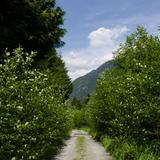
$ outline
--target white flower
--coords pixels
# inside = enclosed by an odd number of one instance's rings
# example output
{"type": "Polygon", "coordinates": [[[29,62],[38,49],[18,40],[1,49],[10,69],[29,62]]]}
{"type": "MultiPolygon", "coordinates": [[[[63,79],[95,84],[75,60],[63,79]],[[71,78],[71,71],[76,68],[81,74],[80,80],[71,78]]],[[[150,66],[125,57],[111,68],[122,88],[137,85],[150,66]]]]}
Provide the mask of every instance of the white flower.
{"type": "Polygon", "coordinates": [[[5,54],[8,56],[10,56],[10,53],[8,52],[5,54]]]}
{"type": "Polygon", "coordinates": [[[25,126],[29,124],[29,122],[27,122],[26,121],[25,126]]]}
{"type": "Polygon", "coordinates": [[[17,106],[17,109],[20,111],[22,111],[23,107],[21,106],[17,106]]]}
{"type": "Polygon", "coordinates": [[[33,141],[37,141],[35,140],[37,139],[32,137],[31,140],[33,141]]]}

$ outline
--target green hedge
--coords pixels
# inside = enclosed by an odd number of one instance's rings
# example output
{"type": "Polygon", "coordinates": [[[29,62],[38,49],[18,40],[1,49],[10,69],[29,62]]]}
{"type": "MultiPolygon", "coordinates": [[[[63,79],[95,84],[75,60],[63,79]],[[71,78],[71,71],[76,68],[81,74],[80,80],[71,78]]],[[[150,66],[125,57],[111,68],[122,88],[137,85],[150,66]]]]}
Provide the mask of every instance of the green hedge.
{"type": "MultiPolygon", "coordinates": [[[[107,135],[113,139],[122,138],[126,140],[131,139],[136,142],[137,146],[148,144],[156,144],[156,149],[150,148],[150,153],[159,156],[160,136],[160,69],[160,42],[159,38],[148,34],[144,28],[138,27],[136,32],[131,35],[127,37],[126,41],[118,50],[115,54],[114,64],[114,68],[110,70],[106,70],[97,81],[96,91],[94,95],[91,97],[87,106],[87,117],[90,127],[98,133],[96,135],[98,139],[102,136],[107,135]]],[[[120,148],[127,152],[127,156],[130,156],[127,150],[129,147],[129,152],[132,152],[132,148],[136,152],[134,145],[123,144],[120,148]]],[[[121,158],[126,160],[135,158],[121,158]]],[[[147,157],[144,154],[143,157],[147,157]]],[[[122,154],[124,153],[122,150],[122,154]]]]}
{"type": "Polygon", "coordinates": [[[6,53],[7,58],[0,66],[0,155],[1,159],[6,160],[27,160],[31,159],[35,160],[39,159],[43,159],[47,154],[55,152],[57,147],[61,144],[63,139],[67,136],[71,127],[71,119],[68,112],[66,105],[62,101],[63,94],[58,88],[56,84],[56,80],[48,70],[44,72],[31,68],[31,64],[35,55],[35,53],[28,54],[23,52],[22,48],[17,48],[19,49],[14,50],[14,56],[11,57],[9,52],[6,53]]]}
{"type": "Polygon", "coordinates": [[[159,140],[160,134],[160,126],[159,128],[160,120],[160,69],[160,42],[158,38],[150,35],[141,27],[138,27],[136,32],[129,36],[126,41],[115,54],[115,67],[111,70],[107,70],[100,78],[97,82],[96,91],[95,95],[90,99],[88,106],[88,111],[90,115],[90,119],[93,127],[99,132],[103,134],[107,134],[111,136],[117,136],[130,137],[134,138],[138,140],[152,140],[150,141],[159,140]]]}

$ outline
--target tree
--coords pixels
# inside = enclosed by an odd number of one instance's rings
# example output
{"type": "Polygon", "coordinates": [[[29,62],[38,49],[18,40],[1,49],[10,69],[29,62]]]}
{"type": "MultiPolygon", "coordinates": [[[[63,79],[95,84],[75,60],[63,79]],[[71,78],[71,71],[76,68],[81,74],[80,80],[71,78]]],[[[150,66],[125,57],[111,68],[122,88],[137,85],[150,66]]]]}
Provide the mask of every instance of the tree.
{"type": "Polygon", "coordinates": [[[0,36],[0,56],[2,57],[5,49],[8,48],[10,52],[12,50],[20,45],[28,52],[33,51],[38,51],[37,58],[36,56],[36,61],[38,61],[49,57],[56,53],[53,49],[59,47],[63,46],[64,42],[61,41],[61,36],[62,38],[66,30],[60,27],[63,23],[63,19],[64,13],[61,8],[56,6],[55,0],[11,0],[13,1],[7,0],[2,0],[0,3],[0,27],[1,31],[0,36]]]}
{"type": "Polygon", "coordinates": [[[81,109],[82,105],[80,101],[81,100],[78,100],[75,96],[71,102],[71,104],[72,106],[78,108],[76,109],[81,109]]]}
{"type": "MultiPolygon", "coordinates": [[[[2,63],[5,57],[4,50],[8,48],[12,55],[12,50],[20,45],[29,53],[32,51],[36,51],[37,53],[32,64],[32,68],[39,68],[40,70],[44,70],[48,69],[52,70],[52,76],[56,77],[56,84],[60,86],[62,91],[64,94],[64,98],[68,98],[70,93],[72,89],[71,81],[67,74],[67,71],[65,67],[64,63],[61,58],[57,53],[56,48],[60,47],[64,45],[64,43],[61,39],[66,31],[60,26],[63,24],[63,20],[64,12],[61,8],[56,6],[56,1],[54,0],[2,0],[0,3],[0,28],[1,32],[0,33],[0,58],[2,63]]],[[[55,84],[55,77],[54,82],[55,84]]]]}
{"type": "MultiPolygon", "coordinates": [[[[15,56],[10,57],[8,51],[7,54],[9,56],[0,67],[0,118],[1,116],[0,125],[0,155],[1,159],[6,160],[26,160],[33,159],[35,160],[46,159],[46,155],[48,156],[54,153],[63,140],[68,134],[72,124],[71,118],[66,106],[63,102],[63,95],[60,89],[61,86],[58,88],[56,83],[49,83],[54,81],[54,76],[50,77],[50,69],[44,71],[30,68],[33,57],[37,54],[33,52],[29,54],[24,52],[22,48],[17,48],[12,54],[15,56]]],[[[57,81],[55,77],[55,82],[57,81]]]]}
{"type": "Polygon", "coordinates": [[[89,93],[85,98],[83,102],[83,105],[87,105],[87,104],[90,99],[91,95],[89,93]]]}
{"type": "Polygon", "coordinates": [[[159,140],[160,134],[159,123],[160,125],[160,101],[159,97],[160,93],[160,70],[159,72],[160,64],[160,41],[158,37],[150,35],[147,32],[143,27],[137,27],[136,32],[129,36],[127,38],[124,44],[120,47],[116,53],[115,58],[115,67],[111,70],[104,73],[97,82],[96,92],[94,96],[91,97],[88,106],[94,128],[98,130],[102,134],[106,134],[110,136],[118,137],[121,136],[125,138],[133,138],[136,140],[159,140]]]}

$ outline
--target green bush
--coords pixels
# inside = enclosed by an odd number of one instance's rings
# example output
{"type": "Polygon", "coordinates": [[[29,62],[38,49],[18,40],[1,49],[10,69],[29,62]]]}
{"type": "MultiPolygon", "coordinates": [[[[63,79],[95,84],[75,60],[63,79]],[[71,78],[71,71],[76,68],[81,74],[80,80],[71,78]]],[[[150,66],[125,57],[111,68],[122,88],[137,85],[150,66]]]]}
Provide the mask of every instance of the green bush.
{"type": "Polygon", "coordinates": [[[50,151],[54,152],[58,145],[62,144],[62,139],[67,136],[71,126],[69,114],[67,109],[64,103],[62,103],[63,99],[63,94],[58,88],[56,84],[56,79],[52,75],[48,69],[44,72],[35,69],[31,69],[31,64],[36,53],[32,52],[31,54],[25,53],[19,48],[13,51],[14,57],[7,52],[6,55],[8,56],[6,60],[0,66],[0,155],[1,159],[6,160],[27,160],[31,159],[35,160],[44,158],[46,154],[50,151]]]}
{"type": "Polygon", "coordinates": [[[115,53],[114,68],[110,70],[106,70],[100,77],[97,82],[96,91],[94,95],[92,95],[87,105],[87,119],[91,128],[98,133],[98,137],[106,135],[113,139],[108,142],[104,142],[108,149],[113,153],[116,160],[131,160],[144,159],[144,157],[151,157],[150,154],[155,156],[151,159],[155,159],[159,156],[160,130],[160,91],[160,42],[159,38],[148,34],[144,28],[138,27],[136,32],[127,37],[126,41],[115,53]],[[146,146],[149,150],[147,152],[143,147],[141,156],[141,147],[137,146],[146,146]],[[135,142],[124,143],[124,140],[127,140],[130,139],[135,142]]]}
{"type": "Polygon", "coordinates": [[[159,126],[160,122],[160,101],[159,97],[160,93],[160,42],[158,38],[150,35],[143,28],[139,27],[135,33],[128,37],[124,45],[122,45],[115,55],[115,67],[111,70],[107,70],[100,78],[97,82],[96,91],[95,95],[90,98],[88,105],[88,112],[90,119],[92,129],[93,128],[102,134],[106,134],[113,137],[119,136],[127,137],[131,137],[138,140],[159,140],[160,134],[160,130],[159,126]]]}
{"type": "Polygon", "coordinates": [[[74,128],[78,128],[86,126],[85,111],[82,109],[72,109],[71,113],[72,111],[73,121],[74,128]]]}

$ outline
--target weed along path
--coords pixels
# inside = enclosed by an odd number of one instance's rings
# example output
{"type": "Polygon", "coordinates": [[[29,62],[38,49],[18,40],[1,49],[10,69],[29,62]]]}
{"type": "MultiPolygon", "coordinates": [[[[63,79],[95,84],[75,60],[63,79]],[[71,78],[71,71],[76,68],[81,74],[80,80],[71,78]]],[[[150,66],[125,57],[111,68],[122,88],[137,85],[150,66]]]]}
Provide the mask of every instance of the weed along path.
{"type": "Polygon", "coordinates": [[[71,135],[70,139],[67,140],[64,147],[62,149],[58,155],[54,158],[51,160],[111,160],[111,159],[108,153],[106,153],[104,148],[98,142],[94,141],[90,135],[87,132],[79,130],[73,130],[71,135]]]}

